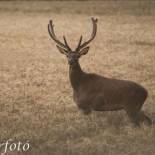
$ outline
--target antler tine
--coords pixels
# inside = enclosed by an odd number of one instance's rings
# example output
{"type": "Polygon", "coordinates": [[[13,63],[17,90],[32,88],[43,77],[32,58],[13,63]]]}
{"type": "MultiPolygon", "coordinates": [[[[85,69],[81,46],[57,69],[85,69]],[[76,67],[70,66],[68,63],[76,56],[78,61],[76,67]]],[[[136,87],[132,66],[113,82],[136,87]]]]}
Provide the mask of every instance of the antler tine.
{"type": "Polygon", "coordinates": [[[92,17],[93,18],[91,18],[93,22],[97,23],[98,21],[97,17],[96,19],[92,17]]]}
{"type": "Polygon", "coordinates": [[[49,22],[51,27],[52,34],[56,39],[56,36],[54,32],[54,25],[52,20],[49,21],[51,22],[49,22]]]}
{"type": "Polygon", "coordinates": [[[96,18],[95,20],[92,16],[91,20],[92,18],[93,25],[93,29],[92,36],[93,34],[95,38],[96,35],[97,29],[97,23],[98,19],[96,18]],[[94,29],[94,27],[95,27],[95,28],[94,29]]]}
{"type": "Polygon", "coordinates": [[[54,41],[60,46],[66,49],[67,48],[69,48],[67,46],[58,40],[54,32],[54,26],[52,20],[50,20],[48,26],[48,30],[49,34],[54,41]]]}
{"type": "Polygon", "coordinates": [[[81,36],[76,49],[75,51],[77,51],[81,48],[80,47],[82,40],[82,34],[81,36]]]}
{"type": "Polygon", "coordinates": [[[81,49],[86,46],[95,38],[97,30],[97,21],[99,20],[92,17],[91,19],[92,19],[93,26],[93,30],[91,36],[89,40],[85,42],[81,45],[80,45],[79,49],[81,49]]]}
{"type": "Polygon", "coordinates": [[[66,48],[70,51],[72,51],[68,44],[66,40],[66,37],[64,35],[63,37],[65,44],[66,48]]]}

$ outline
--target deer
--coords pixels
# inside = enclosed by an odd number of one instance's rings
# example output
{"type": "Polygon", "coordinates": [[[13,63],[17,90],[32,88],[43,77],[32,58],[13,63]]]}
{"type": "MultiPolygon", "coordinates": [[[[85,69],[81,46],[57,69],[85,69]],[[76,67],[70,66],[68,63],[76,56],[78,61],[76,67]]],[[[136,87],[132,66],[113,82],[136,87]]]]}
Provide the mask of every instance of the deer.
{"type": "Polygon", "coordinates": [[[56,43],[56,46],[60,53],[65,55],[67,58],[69,66],[69,77],[70,81],[73,91],[73,99],[79,109],[86,115],[90,114],[93,111],[110,111],[125,110],[129,118],[135,127],[140,127],[142,123],[149,125],[153,124],[152,123],[151,119],[141,110],[144,103],[148,95],[148,91],[142,86],[132,81],[117,79],[106,77],[92,73],[87,73],[83,71],[80,65],[79,60],[82,56],[87,54],[90,48],[89,44],[95,38],[97,31],[97,25],[98,19],[92,17],[91,20],[93,25],[93,29],[90,38],[86,41],[82,42],[83,36],[81,36],[77,45],[74,51],[69,46],[65,36],[63,36],[63,42],[58,39],[55,34],[54,29],[53,21],[50,19],[48,26],[48,32],[53,41],[56,43]]]}

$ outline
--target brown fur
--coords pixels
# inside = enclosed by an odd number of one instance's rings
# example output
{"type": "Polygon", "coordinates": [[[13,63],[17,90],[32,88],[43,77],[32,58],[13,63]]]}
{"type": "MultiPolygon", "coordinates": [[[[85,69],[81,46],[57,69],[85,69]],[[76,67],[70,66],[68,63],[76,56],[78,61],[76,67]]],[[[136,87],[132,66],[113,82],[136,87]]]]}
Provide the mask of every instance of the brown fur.
{"type": "Polygon", "coordinates": [[[146,89],[140,85],[134,82],[130,81],[114,79],[104,77],[96,74],[88,73],[83,72],[80,66],[78,61],[71,65],[70,66],[70,78],[71,84],[73,88],[74,100],[79,108],[85,113],[83,114],[89,114],[92,110],[97,111],[108,111],[119,110],[124,109],[133,123],[138,126],[139,126],[141,121],[142,123],[144,120],[147,124],[151,124],[151,120],[143,113],[141,111],[142,106],[148,95],[148,93],[146,89]]]}

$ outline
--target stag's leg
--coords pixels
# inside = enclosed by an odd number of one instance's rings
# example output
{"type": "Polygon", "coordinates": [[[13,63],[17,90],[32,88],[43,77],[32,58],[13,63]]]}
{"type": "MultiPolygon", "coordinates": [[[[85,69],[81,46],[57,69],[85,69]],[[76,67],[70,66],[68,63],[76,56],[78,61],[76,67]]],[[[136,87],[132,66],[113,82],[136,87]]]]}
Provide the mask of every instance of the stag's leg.
{"type": "Polygon", "coordinates": [[[78,104],[79,109],[84,113],[82,114],[88,115],[92,112],[91,107],[87,104],[78,104]]]}
{"type": "Polygon", "coordinates": [[[140,127],[140,118],[138,114],[139,113],[128,111],[127,112],[127,113],[130,119],[134,126],[135,127],[140,127]]]}
{"type": "Polygon", "coordinates": [[[140,120],[140,121],[145,123],[149,126],[152,125],[152,121],[149,117],[145,115],[143,111],[141,111],[139,112],[140,120]]]}
{"type": "Polygon", "coordinates": [[[136,127],[140,127],[141,118],[139,113],[143,104],[144,103],[132,104],[129,103],[125,105],[125,110],[127,113],[131,121],[134,125],[136,127]]]}
{"type": "Polygon", "coordinates": [[[134,123],[136,126],[140,126],[140,123],[145,120],[146,121],[147,119],[147,122],[151,124],[151,120],[143,113],[142,114],[141,109],[146,99],[148,94],[146,90],[142,87],[138,87],[141,88],[135,92],[130,101],[127,102],[125,106],[125,109],[129,117],[134,123]],[[133,100],[134,98],[134,102],[133,100]]]}
{"type": "Polygon", "coordinates": [[[82,109],[83,114],[85,115],[89,115],[91,113],[91,109],[82,109]]]}

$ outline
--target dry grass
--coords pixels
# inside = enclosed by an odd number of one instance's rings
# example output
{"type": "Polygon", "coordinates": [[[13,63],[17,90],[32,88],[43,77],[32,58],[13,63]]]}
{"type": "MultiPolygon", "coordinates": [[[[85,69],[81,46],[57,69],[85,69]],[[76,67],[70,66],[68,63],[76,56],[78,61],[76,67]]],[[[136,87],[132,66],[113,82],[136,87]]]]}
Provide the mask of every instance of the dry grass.
{"type": "MultiPolygon", "coordinates": [[[[26,154],[31,155],[125,155],[155,155],[155,122],[151,128],[144,126],[140,129],[133,129],[124,111],[114,112],[94,113],[88,117],[79,112],[75,104],[72,99],[72,91],[68,77],[68,66],[65,57],[58,52],[53,42],[49,37],[47,31],[47,22],[52,18],[55,23],[58,36],[66,35],[73,48],[82,33],[86,39],[89,35],[91,30],[90,14],[68,14],[48,12],[23,12],[1,11],[0,16],[0,48],[0,121],[0,137],[1,141],[11,138],[15,140],[29,140],[31,144],[31,150],[26,154]]],[[[155,39],[155,16],[131,16],[127,15],[121,16],[117,15],[111,16],[96,15],[99,19],[98,28],[98,35],[91,45],[91,48],[88,55],[84,56],[81,60],[81,64],[83,69],[88,72],[95,72],[105,76],[132,80],[142,84],[149,90],[149,97],[144,107],[144,111],[151,117],[154,122],[155,118],[155,39]]]]}

